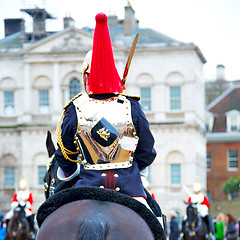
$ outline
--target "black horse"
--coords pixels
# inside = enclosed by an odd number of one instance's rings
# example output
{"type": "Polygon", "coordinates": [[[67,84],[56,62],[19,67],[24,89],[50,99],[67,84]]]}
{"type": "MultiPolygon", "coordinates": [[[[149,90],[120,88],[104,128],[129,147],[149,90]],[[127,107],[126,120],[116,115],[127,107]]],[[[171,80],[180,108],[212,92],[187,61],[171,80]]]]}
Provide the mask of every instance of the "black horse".
{"type": "Polygon", "coordinates": [[[203,240],[208,239],[208,230],[207,225],[202,219],[202,218],[198,212],[196,204],[192,203],[189,203],[187,206],[186,212],[187,214],[187,218],[185,222],[184,221],[183,232],[183,239],[188,240],[203,240]]]}
{"type": "MultiPolygon", "coordinates": [[[[76,180],[65,182],[58,180],[56,173],[59,166],[55,158],[54,154],[56,150],[51,138],[50,132],[48,132],[46,142],[48,153],[50,160],[48,164],[48,170],[44,178],[45,186],[45,196],[47,200],[41,205],[38,211],[37,217],[39,228],[37,240],[54,239],[74,239],[78,240],[82,239],[86,240],[94,239],[98,240],[125,239],[154,239],[165,240],[165,233],[154,214],[142,204],[136,200],[128,196],[109,189],[102,189],[94,187],[71,188],[74,184],[76,180]]],[[[161,216],[161,210],[157,204],[154,206],[161,216]]]]}
{"type": "Polygon", "coordinates": [[[8,240],[29,240],[30,238],[29,227],[29,223],[26,216],[25,211],[25,209],[26,205],[18,204],[18,206],[14,211],[13,217],[10,220],[8,224],[6,238],[8,240]]]}
{"type": "Polygon", "coordinates": [[[51,137],[51,133],[49,131],[47,132],[46,145],[49,158],[47,165],[47,171],[45,175],[43,180],[44,182],[45,194],[45,198],[47,199],[52,196],[54,195],[55,190],[56,186],[60,184],[62,182],[57,178],[56,173],[59,166],[55,158],[55,152],[56,150],[53,142],[51,137]]]}
{"type": "Polygon", "coordinates": [[[57,170],[59,167],[55,157],[55,153],[56,149],[54,144],[52,140],[51,133],[48,131],[47,133],[46,144],[49,160],[47,164],[47,171],[45,175],[43,180],[44,182],[45,194],[45,198],[47,199],[52,196],[57,192],[64,189],[70,188],[75,184],[78,179],[76,178],[68,182],[64,182],[58,179],[57,174],[57,170]]]}

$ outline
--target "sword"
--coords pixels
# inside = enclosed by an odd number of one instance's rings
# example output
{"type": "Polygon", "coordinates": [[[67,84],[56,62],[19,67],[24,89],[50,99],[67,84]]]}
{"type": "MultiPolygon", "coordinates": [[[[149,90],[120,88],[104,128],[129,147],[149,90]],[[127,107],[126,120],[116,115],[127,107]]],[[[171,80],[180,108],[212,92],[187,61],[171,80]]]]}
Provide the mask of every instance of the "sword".
{"type": "Polygon", "coordinates": [[[189,189],[188,189],[186,185],[183,185],[183,189],[185,190],[189,197],[191,197],[193,195],[189,189]]]}
{"type": "Polygon", "coordinates": [[[139,34],[138,32],[134,39],[133,43],[130,50],[128,58],[126,63],[124,72],[122,82],[123,85],[125,85],[127,74],[128,76],[128,73],[130,66],[133,56],[133,54],[134,54],[138,39],[139,35],[139,34]]]}

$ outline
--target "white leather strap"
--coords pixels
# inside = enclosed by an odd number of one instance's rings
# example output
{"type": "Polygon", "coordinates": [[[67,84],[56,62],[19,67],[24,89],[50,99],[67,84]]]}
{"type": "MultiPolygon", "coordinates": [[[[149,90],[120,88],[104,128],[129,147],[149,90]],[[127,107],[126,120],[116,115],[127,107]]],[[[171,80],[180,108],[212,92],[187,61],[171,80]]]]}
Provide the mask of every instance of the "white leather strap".
{"type": "Polygon", "coordinates": [[[75,163],[77,164],[77,168],[75,172],[71,175],[69,177],[65,177],[64,174],[64,173],[60,167],[59,167],[57,171],[57,175],[58,179],[66,182],[71,180],[75,177],[79,175],[80,171],[80,165],[79,163],[75,163]]]}
{"type": "Polygon", "coordinates": [[[100,170],[115,169],[124,168],[128,168],[132,166],[132,161],[128,161],[124,162],[117,163],[95,164],[87,164],[83,166],[85,168],[83,169],[90,170],[100,170]]]}

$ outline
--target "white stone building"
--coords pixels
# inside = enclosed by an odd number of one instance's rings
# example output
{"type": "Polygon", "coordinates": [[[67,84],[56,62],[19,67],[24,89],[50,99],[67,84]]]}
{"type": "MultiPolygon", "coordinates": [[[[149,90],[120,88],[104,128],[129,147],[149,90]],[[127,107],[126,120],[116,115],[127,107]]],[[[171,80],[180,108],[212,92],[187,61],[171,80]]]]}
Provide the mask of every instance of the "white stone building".
{"type": "MultiPolygon", "coordinates": [[[[185,207],[183,201],[188,197],[181,186],[186,185],[190,190],[198,175],[204,190],[206,186],[206,142],[204,128],[204,90],[203,67],[205,59],[198,47],[192,43],[183,43],[151,29],[143,29],[138,27],[138,22],[135,18],[134,10],[128,5],[125,9],[125,19],[121,21],[115,16],[109,16],[109,27],[112,40],[115,59],[120,76],[123,74],[125,65],[129,50],[136,33],[139,32],[139,39],[127,80],[126,93],[133,95],[141,95],[141,103],[148,119],[155,139],[155,147],[157,151],[157,158],[149,169],[150,174],[151,190],[155,193],[157,200],[166,214],[172,209],[176,210],[180,215],[184,215],[185,207]]],[[[9,209],[9,205],[17,184],[22,174],[26,175],[35,200],[34,211],[44,200],[42,179],[48,157],[45,145],[47,130],[50,130],[56,143],[55,129],[63,107],[69,100],[71,96],[79,91],[79,87],[83,90],[80,71],[84,56],[91,47],[93,29],[69,27],[69,19],[65,19],[65,27],[62,31],[54,33],[46,33],[43,20],[39,28],[37,15],[44,19],[52,17],[44,10],[25,9],[27,13],[33,16],[34,29],[32,33],[27,33],[22,30],[0,40],[0,212],[9,209]]]]}

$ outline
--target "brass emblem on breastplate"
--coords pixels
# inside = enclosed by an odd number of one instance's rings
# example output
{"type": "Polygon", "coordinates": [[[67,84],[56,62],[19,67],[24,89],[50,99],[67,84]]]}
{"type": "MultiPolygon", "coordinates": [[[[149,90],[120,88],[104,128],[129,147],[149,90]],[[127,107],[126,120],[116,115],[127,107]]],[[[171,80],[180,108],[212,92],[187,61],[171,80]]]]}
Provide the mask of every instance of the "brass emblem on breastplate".
{"type": "Polygon", "coordinates": [[[108,141],[109,136],[110,138],[110,133],[109,133],[107,128],[105,131],[105,127],[102,128],[97,131],[97,132],[101,138],[102,138],[106,141],[108,141]]]}

